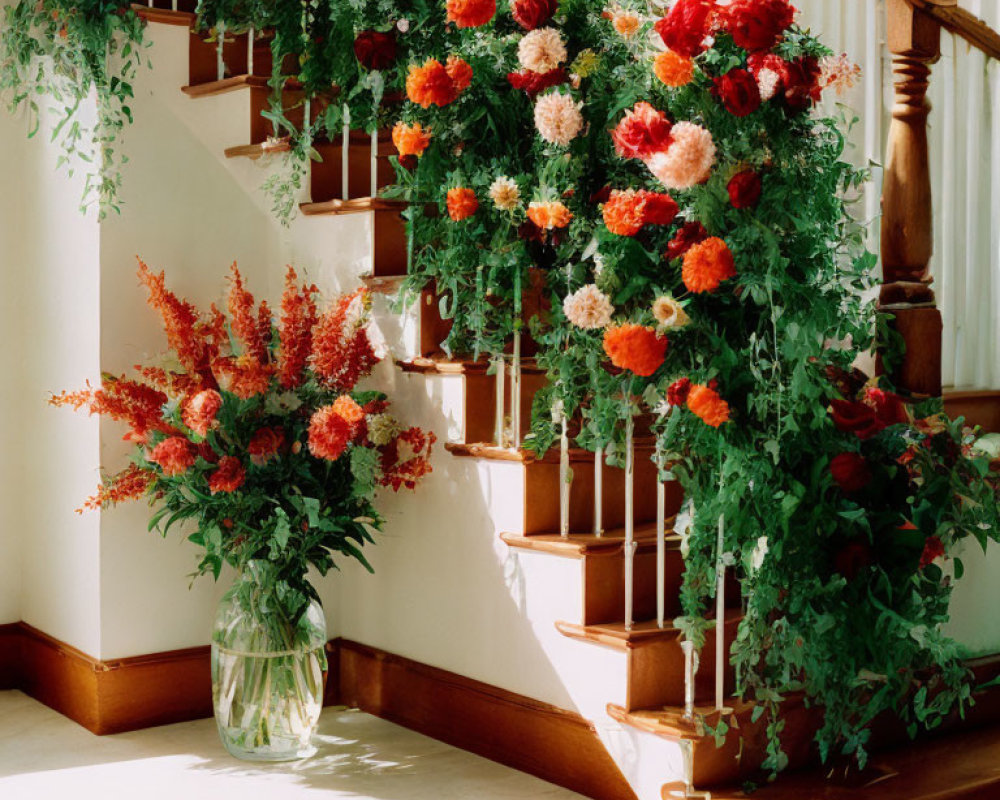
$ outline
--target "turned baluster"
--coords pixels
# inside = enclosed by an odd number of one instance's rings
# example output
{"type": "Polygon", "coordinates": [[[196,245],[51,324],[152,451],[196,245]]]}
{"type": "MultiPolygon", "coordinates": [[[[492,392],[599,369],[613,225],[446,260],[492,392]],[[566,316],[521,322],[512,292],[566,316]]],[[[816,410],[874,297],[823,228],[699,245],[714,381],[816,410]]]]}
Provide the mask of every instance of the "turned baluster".
{"type": "Polygon", "coordinates": [[[920,395],[936,396],[941,394],[941,319],[930,284],[929,264],[933,249],[931,188],[927,128],[930,106],[927,95],[930,67],[940,57],[940,27],[938,23],[912,6],[907,0],[887,0],[888,30],[887,43],[893,58],[895,99],[889,131],[882,200],[881,249],[883,280],[879,300],[879,308],[895,316],[894,327],[905,341],[906,351],[902,364],[894,366],[893,377],[899,388],[920,395]]]}

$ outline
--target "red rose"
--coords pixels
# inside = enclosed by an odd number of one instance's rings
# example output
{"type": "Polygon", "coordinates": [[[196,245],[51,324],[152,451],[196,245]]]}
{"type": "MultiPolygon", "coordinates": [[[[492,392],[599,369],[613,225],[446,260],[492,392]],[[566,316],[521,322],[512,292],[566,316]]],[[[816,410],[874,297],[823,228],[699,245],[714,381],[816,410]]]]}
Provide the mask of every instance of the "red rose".
{"type": "Polygon", "coordinates": [[[690,392],[692,384],[690,378],[684,377],[672,383],[667,390],[667,399],[669,404],[673,406],[680,406],[685,403],[690,392]]]}
{"type": "Polygon", "coordinates": [[[755,206],[759,201],[762,189],[761,177],[754,170],[745,170],[736,174],[729,182],[727,188],[731,203],[734,208],[741,209],[755,206]]]}
{"type": "Polygon", "coordinates": [[[672,124],[664,112],[658,110],[646,102],[640,102],[628,111],[612,133],[612,138],[615,144],[617,153],[622,157],[644,159],[655,153],[664,151],[669,147],[672,124]]]}
{"type": "Polygon", "coordinates": [[[839,431],[854,433],[858,438],[863,440],[872,437],[886,427],[877,417],[873,409],[861,402],[833,399],[831,403],[831,414],[835,425],[839,431]]]}
{"type": "Polygon", "coordinates": [[[525,30],[532,30],[546,23],[554,14],[558,6],[558,0],[511,0],[511,12],[514,19],[525,30]]]}
{"type": "Polygon", "coordinates": [[[231,493],[240,487],[245,479],[245,471],[239,459],[232,456],[225,456],[220,459],[217,469],[209,477],[208,481],[210,492],[215,495],[220,492],[231,493]]]}
{"type": "Polygon", "coordinates": [[[873,409],[878,420],[885,426],[908,422],[908,416],[905,403],[899,395],[872,387],[865,390],[864,403],[873,409]]]}
{"type": "Polygon", "coordinates": [[[919,563],[919,567],[922,569],[931,564],[937,558],[944,556],[945,552],[943,543],[938,536],[931,536],[926,539],[919,563]]]}
{"type": "Polygon", "coordinates": [[[780,74],[784,93],[785,104],[791,109],[797,111],[803,111],[809,108],[812,103],[820,99],[822,88],[819,83],[820,69],[817,59],[810,57],[804,57],[791,62],[784,62],[784,68],[780,74]]]}
{"type": "Polygon", "coordinates": [[[669,194],[640,190],[642,209],[642,220],[644,225],[669,225],[677,215],[679,209],[677,203],[669,194]]]}
{"type": "Polygon", "coordinates": [[[371,30],[364,30],[359,33],[354,42],[354,52],[359,62],[366,68],[370,70],[384,70],[391,66],[396,59],[397,47],[394,32],[382,32],[371,30]]]}
{"type": "Polygon", "coordinates": [[[507,80],[514,89],[523,90],[531,97],[544,90],[551,87],[564,84],[569,82],[569,76],[565,69],[559,68],[542,73],[529,70],[524,70],[508,73],[507,80]]]}
{"type": "Polygon", "coordinates": [[[862,569],[870,564],[872,560],[870,547],[867,543],[860,541],[852,541],[846,545],[836,554],[834,563],[836,571],[842,575],[848,580],[853,580],[862,569]]]}
{"type": "Polygon", "coordinates": [[[690,58],[699,54],[705,50],[704,42],[709,30],[710,17],[716,9],[715,0],[678,0],[666,15],[656,23],[655,29],[667,47],[676,53],[690,58]]]}
{"type": "Polygon", "coordinates": [[[872,476],[866,459],[859,454],[851,452],[845,452],[839,454],[832,459],[830,465],[830,472],[842,491],[849,493],[857,492],[863,489],[870,483],[872,476]]]}
{"type": "Polygon", "coordinates": [[[701,222],[693,221],[682,224],[673,238],[667,245],[666,258],[672,260],[683,257],[691,247],[710,237],[701,222]]]}
{"type": "Polygon", "coordinates": [[[718,96],[728,111],[738,117],[744,117],[758,109],[761,104],[761,97],[756,79],[749,71],[742,69],[733,69],[721,77],[715,78],[713,93],[718,96]]]}
{"type": "Polygon", "coordinates": [[[732,36],[737,45],[749,51],[758,51],[769,50],[775,44],[782,33],[793,23],[796,9],[789,5],[787,0],[734,0],[723,12],[723,26],[732,36]]]}

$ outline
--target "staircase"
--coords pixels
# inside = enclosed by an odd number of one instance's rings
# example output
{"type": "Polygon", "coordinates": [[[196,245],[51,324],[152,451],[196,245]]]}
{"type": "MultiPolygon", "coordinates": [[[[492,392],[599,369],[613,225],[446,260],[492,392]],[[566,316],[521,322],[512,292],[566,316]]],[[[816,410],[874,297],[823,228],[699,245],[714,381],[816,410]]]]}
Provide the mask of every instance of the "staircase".
{"type": "MultiPolygon", "coordinates": [[[[744,795],[732,787],[757,775],[763,757],[765,718],[758,719],[753,705],[735,700],[721,713],[715,710],[714,642],[708,642],[693,680],[695,717],[685,714],[685,656],[672,620],[680,611],[677,600],[683,566],[681,538],[668,529],[658,542],[655,473],[648,444],[638,441],[635,475],[634,625],[625,625],[625,471],[596,465],[592,453],[570,449],[572,480],[568,535],[560,535],[561,474],[558,451],[541,458],[498,441],[497,433],[519,422],[526,434],[532,398],[545,378],[528,358],[522,368],[519,414],[511,406],[511,391],[497,392],[497,378],[487,362],[446,358],[438,349],[448,330],[433,292],[425,291],[407,313],[395,314],[389,302],[406,270],[405,204],[377,197],[377,190],[393,182],[390,138],[351,131],[336,141],[315,143],[323,162],[313,162],[299,201],[300,214],[281,235],[308,269],[326,247],[343,248],[355,274],[310,276],[343,289],[360,277],[379,298],[378,323],[398,358],[399,372],[382,376],[418,423],[434,428],[447,443],[435,463],[436,478],[418,502],[444,516],[433,573],[415,576],[421,567],[373,556],[377,574],[364,585],[345,568],[345,595],[357,595],[358,608],[345,608],[341,633],[394,651],[404,641],[411,657],[578,714],[588,721],[623,779],[594,784],[588,794],[610,800],[706,796],[728,799],[744,795]],[[426,632],[398,630],[404,609],[378,609],[377,582],[412,581],[429,620],[426,632]],[[500,570],[504,586],[483,591],[483,598],[506,596],[507,604],[460,607],[463,596],[449,593],[460,585],[472,599],[477,581],[494,582],[500,570]],[[465,635],[476,632],[463,649],[444,655],[434,642],[465,635]],[[470,498],[480,502],[478,513],[450,519],[447,511],[470,498]],[[661,571],[666,589],[663,625],[658,622],[657,580],[661,571]],[[712,727],[725,720],[729,730],[718,737],[699,720],[701,714],[712,727]],[[447,631],[446,619],[469,623],[447,631]]],[[[177,82],[161,100],[201,140],[260,209],[268,210],[259,185],[290,148],[287,140],[270,138],[269,125],[259,113],[267,106],[271,65],[266,36],[250,46],[246,36],[237,36],[221,50],[191,30],[196,17],[189,11],[135,6],[147,22],[157,75],[177,82]]],[[[786,751],[793,765],[810,763],[814,712],[790,699],[784,713],[786,751]]],[[[854,788],[818,789],[818,776],[808,775],[790,795],[767,789],[760,797],[896,798],[905,795],[861,793],[854,788]]],[[[995,794],[928,793],[912,787],[911,798],[1000,797],[1000,773],[994,767],[991,779],[975,787],[995,794]]],[[[727,646],[732,643],[741,614],[735,585],[722,622],[727,646]]],[[[306,113],[296,84],[289,81],[284,98],[288,118],[301,121],[306,113]]],[[[666,515],[670,521],[682,505],[678,486],[665,485],[666,515]]],[[[735,687],[729,665],[722,679],[727,698],[735,687]]],[[[983,665],[984,677],[998,664],[983,665]]]]}

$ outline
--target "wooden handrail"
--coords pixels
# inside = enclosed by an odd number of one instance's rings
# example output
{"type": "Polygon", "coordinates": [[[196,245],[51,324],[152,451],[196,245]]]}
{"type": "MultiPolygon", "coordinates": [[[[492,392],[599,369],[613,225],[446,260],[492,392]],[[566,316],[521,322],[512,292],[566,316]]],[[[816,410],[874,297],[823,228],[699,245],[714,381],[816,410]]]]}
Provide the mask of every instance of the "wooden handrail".
{"type": "Polygon", "coordinates": [[[989,57],[1000,60],[1000,32],[996,31],[985,22],[971,13],[957,6],[956,0],[907,0],[915,7],[935,20],[942,27],[950,32],[963,38],[968,42],[982,51],[989,57]]]}

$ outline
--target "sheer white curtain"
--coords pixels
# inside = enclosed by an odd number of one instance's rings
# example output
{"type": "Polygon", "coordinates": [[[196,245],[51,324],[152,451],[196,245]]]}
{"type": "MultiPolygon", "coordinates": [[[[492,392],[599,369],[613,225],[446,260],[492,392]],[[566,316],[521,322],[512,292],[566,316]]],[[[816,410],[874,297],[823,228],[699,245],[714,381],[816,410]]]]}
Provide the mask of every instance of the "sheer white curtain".
{"type": "MultiPolygon", "coordinates": [[[[938,301],[944,320],[943,359],[944,384],[958,387],[1000,389],[1000,113],[1000,65],[945,31],[942,36],[942,58],[932,71],[930,97],[933,107],[930,120],[930,145],[934,207],[935,247],[932,269],[938,301]]],[[[801,11],[800,21],[822,36],[831,48],[846,53],[863,68],[862,81],[843,98],[833,98],[851,107],[860,120],[851,135],[853,161],[884,163],[885,136],[893,97],[891,86],[891,60],[884,45],[885,13],[883,0],[792,0],[801,11]]],[[[1000,29],[1000,0],[960,0],[960,5],[1000,29]]],[[[877,219],[881,171],[875,168],[873,184],[866,195],[864,213],[873,223],[872,247],[877,246],[877,219]]]]}

